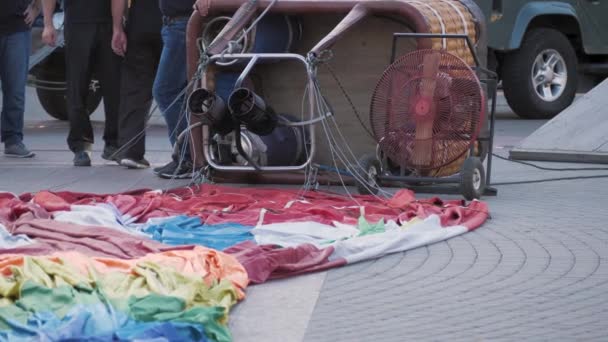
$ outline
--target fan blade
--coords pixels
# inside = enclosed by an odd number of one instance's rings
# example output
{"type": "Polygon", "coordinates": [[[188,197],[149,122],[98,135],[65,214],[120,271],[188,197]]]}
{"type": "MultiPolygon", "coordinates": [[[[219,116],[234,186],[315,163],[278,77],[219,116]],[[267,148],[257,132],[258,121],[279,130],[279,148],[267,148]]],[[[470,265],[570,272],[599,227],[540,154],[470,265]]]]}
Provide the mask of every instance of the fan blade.
{"type": "Polygon", "coordinates": [[[413,160],[415,165],[424,166],[429,165],[432,160],[434,113],[435,108],[434,101],[434,96],[436,85],[436,76],[439,69],[440,54],[436,52],[424,55],[423,64],[423,80],[420,86],[420,93],[421,97],[420,101],[427,101],[430,105],[427,113],[424,118],[417,120],[415,136],[416,141],[413,153],[413,160]]]}
{"type": "Polygon", "coordinates": [[[483,121],[485,105],[482,88],[474,71],[459,57],[441,50],[427,50],[414,51],[402,57],[387,68],[376,86],[370,108],[370,122],[380,148],[388,160],[397,164],[422,176],[451,175],[458,171],[478,133],[483,121]]]}

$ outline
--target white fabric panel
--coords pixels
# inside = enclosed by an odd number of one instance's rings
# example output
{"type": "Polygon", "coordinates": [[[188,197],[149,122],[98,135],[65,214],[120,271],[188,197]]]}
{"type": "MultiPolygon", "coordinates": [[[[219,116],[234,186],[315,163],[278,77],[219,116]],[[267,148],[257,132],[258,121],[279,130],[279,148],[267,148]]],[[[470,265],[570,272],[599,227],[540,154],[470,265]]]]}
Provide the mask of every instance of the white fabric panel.
{"type": "Polygon", "coordinates": [[[400,252],[446,240],[467,232],[467,228],[463,226],[441,227],[439,216],[433,215],[426,219],[410,225],[403,229],[392,229],[388,230],[384,233],[373,234],[336,242],[332,244],[336,251],[330,256],[330,260],[345,258],[348,264],[381,257],[388,254],[400,252]]]}
{"type": "Polygon", "coordinates": [[[290,222],[262,225],[253,229],[251,232],[255,237],[256,244],[273,244],[285,247],[293,247],[304,243],[312,244],[320,248],[328,247],[330,241],[349,238],[357,235],[360,231],[352,226],[341,224],[336,227],[315,222],[290,222]]]}
{"type": "Polygon", "coordinates": [[[25,246],[31,244],[35,242],[25,235],[21,234],[17,235],[11,235],[8,231],[5,226],[0,224],[0,249],[10,249],[25,246]]]}
{"type": "Polygon", "coordinates": [[[64,222],[88,226],[101,226],[114,229],[132,234],[146,236],[138,230],[125,223],[121,213],[113,205],[102,203],[104,204],[90,205],[73,205],[70,207],[70,211],[62,211],[54,212],[53,215],[54,220],[64,222]]]}
{"type": "Polygon", "coordinates": [[[415,219],[401,226],[393,221],[385,223],[385,232],[362,236],[358,236],[360,231],[353,226],[337,223],[331,226],[315,222],[291,222],[262,225],[251,230],[257,244],[272,244],[287,247],[292,247],[306,243],[314,245],[318,248],[334,247],[334,253],[330,256],[330,260],[345,258],[348,264],[381,257],[388,254],[404,251],[446,240],[467,232],[467,228],[463,226],[441,227],[439,216],[433,215],[423,220],[415,219]]]}

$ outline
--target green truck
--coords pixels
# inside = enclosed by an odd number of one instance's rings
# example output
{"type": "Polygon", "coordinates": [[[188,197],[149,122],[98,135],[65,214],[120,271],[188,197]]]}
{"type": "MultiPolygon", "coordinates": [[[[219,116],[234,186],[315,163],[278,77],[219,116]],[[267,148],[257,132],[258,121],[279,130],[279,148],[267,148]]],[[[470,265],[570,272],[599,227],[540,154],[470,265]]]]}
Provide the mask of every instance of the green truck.
{"type": "Polygon", "coordinates": [[[551,118],[571,104],[577,91],[585,91],[608,75],[608,0],[573,0],[551,1],[539,0],[535,1],[523,0],[475,0],[486,15],[488,23],[489,66],[497,71],[500,77],[506,100],[515,113],[524,118],[541,119],[551,118]]]}

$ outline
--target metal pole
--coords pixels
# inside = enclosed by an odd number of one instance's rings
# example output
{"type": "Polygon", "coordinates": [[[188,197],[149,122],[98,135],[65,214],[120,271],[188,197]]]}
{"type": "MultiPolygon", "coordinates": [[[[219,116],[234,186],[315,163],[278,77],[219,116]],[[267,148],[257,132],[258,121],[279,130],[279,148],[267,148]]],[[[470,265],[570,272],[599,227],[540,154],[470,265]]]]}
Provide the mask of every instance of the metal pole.
{"type": "Polygon", "coordinates": [[[393,37],[392,42],[391,54],[390,61],[389,65],[394,63],[394,62],[396,58],[396,52],[397,46],[396,48],[397,41],[398,35],[397,37],[394,33],[393,37]]]}
{"type": "Polygon", "coordinates": [[[492,158],[494,137],[495,123],[495,115],[497,96],[497,80],[492,80],[493,91],[492,97],[493,97],[491,110],[490,121],[490,128],[489,147],[487,163],[487,167],[486,184],[491,185],[492,158]]]}
{"type": "Polygon", "coordinates": [[[246,67],[240,75],[237,80],[235,84],[235,89],[241,88],[242,84],[253,68],[257,62],[259,58],[259,55],[255,55],[249,62],[246,67]]]}

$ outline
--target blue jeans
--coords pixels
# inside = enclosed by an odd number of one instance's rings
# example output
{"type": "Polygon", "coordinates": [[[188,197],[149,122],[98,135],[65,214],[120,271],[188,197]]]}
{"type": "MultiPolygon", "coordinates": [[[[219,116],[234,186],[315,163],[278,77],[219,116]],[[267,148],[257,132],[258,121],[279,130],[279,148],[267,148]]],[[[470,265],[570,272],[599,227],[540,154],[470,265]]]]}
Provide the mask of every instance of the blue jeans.
{"type": "MultiPolygon", "coordinates": [[[[185,109],[185,94],[177,98],[187,85],[186,31],[188,19],[183,19],[178,19],[164,25],[161,32],[163,43],[163,47],[157,72],[153,87],[153,95],[166,122],[168,127],[169,139],[173,147],[177,138],[188,126],[188,115],[185,109]]],[[[188,139],[184,139],[186,151],[186,157],[189,161],[189,148],[188,139]]]]}
{"type": "Polygon", "coordinates": [[[24,31],[5,35],[0,35],[0,81],[2,89],[2,107],[0,123],[1,136],[1,140],[6,146],[22,142],[23,138],[24,115],[25,99],[25,90],[29,67],[29,58],[31,47],[31,31],[24,31]]]}

